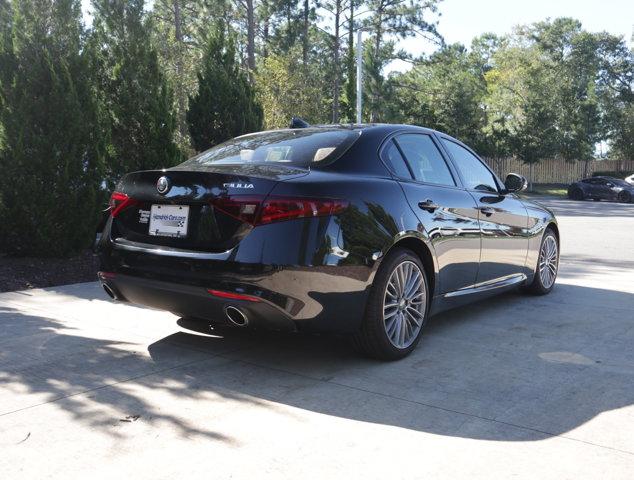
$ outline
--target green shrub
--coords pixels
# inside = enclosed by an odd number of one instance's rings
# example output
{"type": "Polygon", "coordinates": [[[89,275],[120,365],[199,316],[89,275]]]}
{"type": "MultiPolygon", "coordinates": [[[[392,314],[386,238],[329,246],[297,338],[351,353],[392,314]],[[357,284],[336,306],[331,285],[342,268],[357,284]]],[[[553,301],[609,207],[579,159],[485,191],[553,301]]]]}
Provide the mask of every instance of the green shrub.
{"type": "Polygon", "coordinates": [[[198,74],[198,91],[189,100],[189,107],[186,116],[193,145],[196,151],[203,151],[215,145],[240,135],[257,131],[262,128],[263,114],[262,108],[255,98],[255,93],[246,76],[240,69],[236,59],[236,48],[232,34],[226,34],[224,25],[218,21],[212,29],[204,53],[201,68],[198,74]]]}
{"type": "Polygon", "coordinates": [[[75,1],[38,2],[33,0],[22,0],[15,4],[11,28],[13,41],[0,43],[0,122],[3,126],[4,136],[0,158],[0,195],[2,199],[2,218],[0,224],[0,251],[20,255],[57,256],[70,254],[90,245],[93,238],[100,198],[98,187],[102,177],[102,143],[99,137],[97,108],[92,93],[87,63],[81,52],[81,11],[75,1]]]}

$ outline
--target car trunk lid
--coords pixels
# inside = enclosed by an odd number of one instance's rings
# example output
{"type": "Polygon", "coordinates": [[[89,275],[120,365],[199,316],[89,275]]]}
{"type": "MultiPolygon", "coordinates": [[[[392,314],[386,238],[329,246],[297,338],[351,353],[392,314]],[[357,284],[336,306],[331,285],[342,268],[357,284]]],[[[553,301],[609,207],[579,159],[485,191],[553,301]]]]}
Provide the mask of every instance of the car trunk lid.
{"type": "Polygon", "coordinates": [[[207,165],[194,168],[142,171],[126,175],[117,186],[117,192],[123,195],[111,210],[113,215],[112,238],[152,245],[201,251],[216,252],[230,250],[253,229],[251,225],[222,208],[221,203],[226,198],[265,198],[278,182],[306,175],[309,169],[288,166],[243,164],[245,165],[207,165]]]}

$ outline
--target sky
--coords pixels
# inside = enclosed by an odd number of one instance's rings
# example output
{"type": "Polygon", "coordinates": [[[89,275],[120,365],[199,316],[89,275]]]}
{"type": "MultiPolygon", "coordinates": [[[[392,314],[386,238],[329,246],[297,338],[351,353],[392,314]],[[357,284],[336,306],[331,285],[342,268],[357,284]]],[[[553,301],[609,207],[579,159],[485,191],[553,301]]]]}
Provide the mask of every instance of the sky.
{"type": "Polygon", "coordinates": [[[444,0],[439,5],[440,15],[439,30],[448,43],[460,42],[468,46],[473,37],[485,32],[492,32],[501,34],[510,32],[515,25],[531,23],[543,20],[548,17],[553,18],[567,16],[579,19],[588,31],[604,31],[623,36],[629,41],[633,33],[634,21],[634,0],[528,0],[444,0]]]}
{"type": "MultiPolygon", "coordinates": [[[[468,47],[474,37],[486,32],[501,34],[510,33],[515,25],[526,24],[562,16],[570,16],[581,21],[585,29],[592,31],[607,31],[613,34],[622,35],[628,42],[630,46],[634,45],[632,37],[634,30],[634,0],[481,0],[442,0],[439,5],[438,29],[448,43],[460,42],[468,47]]],[[[433,45],[419,38],[411,38],[401,42],[401,46],[407,51],[415,55],[429,53],[435,49],[433,45]]],[[[90,23],[89,14],[90,0],[81,0],[85,18],[90,23]]],[[[408,64],[397,64],[392,67],[399,70],[408,68],[408,64]]]]}
{"type": "MultiPolygon", "coordinates": [[[[438,29],[448,44],[459,42],[468,47],[474,37],[486,32],[501,34],[510,33],[515,25],[532,23],[550,18],[566,16],[578,19],[586,30],[594,32],[605,31],[625,38],[630,46],[634,45],[632,38],[634,31],[634,0],[507,0],[444,0],[439,3],[438,29]]],[[[401,46],[407,51],[415,55],[433,52],[434,46],[418,38],[412,38],[401,42],[401,46]]],[[[391,66],[397,70],[409,68],[407,64],[400,62],[391,66]]]]}

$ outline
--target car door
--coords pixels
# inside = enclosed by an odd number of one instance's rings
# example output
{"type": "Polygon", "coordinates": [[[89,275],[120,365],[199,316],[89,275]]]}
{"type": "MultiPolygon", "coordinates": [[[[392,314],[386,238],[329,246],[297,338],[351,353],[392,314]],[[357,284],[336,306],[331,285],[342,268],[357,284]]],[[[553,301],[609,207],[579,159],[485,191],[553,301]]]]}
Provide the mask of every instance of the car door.
{"type": "Polygon", "coordinates": [[[592,195],[594,187],[593,183],[593,179],[585,179],[578,183],[581,188],[585,196],[588,197],[592,198],[592,195]]]}
{"type": "Polygon", "coordinates": [[[606,185],[606,181],[600,178],[593,178],[589,180],[589,192],[588,196],[591,198],[604,199],[608,198],[608,190],[606,185]]]}
{"type": "Polygon", "coordinates": [[[599,186],[601,194],[600,198],[608,200],[616,200],[617,196],[615,189],[615,184],[609,179],[599,179],[600,181],[599,186]]]}
{"type": "Polygon", "coordinates": [[[384,144],[381,155],[398,179],[409,203],[429,236],[437,260],[439,271],[439,283],[436,293],[444,293],[471,286],[476,282],[480,253],[480,232],[477,206],[472,196],[460,186],[455,172],[443,156],[432,136],[427,134],[411,133],[402,133],[392,138],[384,144]]]}
{"type": "Polygon", "coordinates": [[[449,154],[461,178],[463,184],[475,200],[479,211],[479,222],[482,234],[480,264],[477,277],[478,284],[501,280],[524,272],[529,243],[528,232],[528,214],[522,202],[512,193],[505,194],[498,180],[485,164],[473,152],[451,139],[442,137],[440,141],[449,154]]]}

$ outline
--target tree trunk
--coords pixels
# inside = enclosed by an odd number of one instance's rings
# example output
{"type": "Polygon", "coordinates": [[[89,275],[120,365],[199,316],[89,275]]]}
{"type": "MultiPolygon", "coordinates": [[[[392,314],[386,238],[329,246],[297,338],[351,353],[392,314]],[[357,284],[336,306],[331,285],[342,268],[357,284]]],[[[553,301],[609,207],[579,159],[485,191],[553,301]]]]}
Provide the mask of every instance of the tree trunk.
{"type": "Polygon", "coordinates": [[[339,106],[340,84],[341,69],[340,62],[340,40],[339,36],[340,28],[341,6],[341,0],[336,0],[335,7],[335,27],[333,43],[333,56],[335,69],[333,83],[333,93],[332,116],[332,123],[339,123],[339,106]]]}
{"type": "Polygon", "coordinates": [[[303,19],[303,27],[302,50],[302,56],[303,64],[306,65],[308,60],[308,41],[309,19],[309,0],[304,0],[303,19]]]}
{"type": "Polygon", "coordinates": [[[264,18],[263,33],[263,57],[266,58],[268,57],[268,51],[269,35],[270,23],[269,19],[270,17],[268,7],[268,0],[264,0],[263,3],[265,14],[264,18]]]}
{"type": "Polygon", "coordinates": [[[251,80],[252,80],[255,69],[255,23],[254,0],[246,0],[247,14],[247,59],[249,71],[249,76],[251,80]]]}
{"type": "Polygon", "coordinates": [[[354,54],[354,14],[355,0],[349,0],[349,14],[347,18],[348,24],[347,54],[346,59],[346,80],[345,87],[346,100],[345,111],[346,121],[353,122],[354,112],[354,106],[356,102],[356,90],[355,86],[356,78],[354,54]]]}
{"type": "Polygon", "coordinates": [[[177,115],[178,128],[181,138],[183,138],[188,134],[186,126],[185,115],[186,115],[185,96],[186,94],[184,86],[183,69],[183,60],[184,48],[182,32],[182,21],[180,9],[180,0],[173,0],[174,23],[175,33],[175,37],[177,45],[177,50],[175,62],[176,72],[179,84],[176,93],[178,110],[177,115]]]}
{"type": "MultiPolygon", "coordinates": [[[[382,3],[376,11],[375,32],[374,59],[376,63],[378,61],[382,38],[382,23],[383,7],[382,3]]],[[[378,102],[379,98],[378,84],[374,84],[374,92],[372,92],[372,106],[370,114],[370,122],[377,122],[377,117],[376,106],[378,102]]],[[[375,72],[376,75],[380,75],[380,72],[375,72]]]]}

